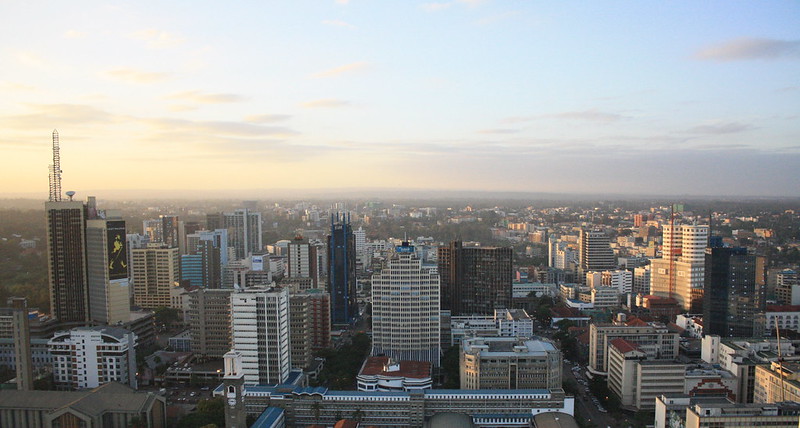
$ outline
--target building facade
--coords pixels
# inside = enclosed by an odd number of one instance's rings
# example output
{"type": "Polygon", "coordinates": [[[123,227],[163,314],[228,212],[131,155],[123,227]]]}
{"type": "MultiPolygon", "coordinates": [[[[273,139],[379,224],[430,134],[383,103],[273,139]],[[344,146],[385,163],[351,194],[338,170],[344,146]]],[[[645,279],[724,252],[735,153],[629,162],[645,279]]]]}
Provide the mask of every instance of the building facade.
{"type": "Polygon", "coordinates": [[[385,268],[372,276],[372,329],[373,335],[371,356],[385,355],[395,360],[427,361],[437,368],[440,362],[440,279],[435,266],[423,264],[414,251],[414,247],[406,244],[397,247],[395,256],[389,260],[385,268]]]}
{"type": "Polygon", "coordinates": [[[702,313],[705,264],[705,249],[708,244],[708,225],[671,225],[667,224],[663,226],[662,245],[662,258],[651,260],[651,275],[650,294],[659,296],[675,298],[683,310],[692,313],[702,313]]]}
{"type": "Polygon", "coordinates": [[[45,206],[47,225],[47,241],[50,305],[53,317],[62,322],[70,322],[83,323],[89,321],[89,299],[87,287],[85,230],[87,215],[87,209],[81,201],[60,201],[46,201],[45,206]]]}
{"type": "Polygon", "coordinates": [[[328,290],[331,296],[331,310],[332,324],[337,325],[351,324],[358,315],[358,308],[356,292],[356,265],[355,242],[349,218],[337,217],[331,216],[331,233],[328,237],[328,290]]]}
{"type": "Polygon", "coordinates": [[[441,309],[450,310],[453,316],[478,314],[489,315],[498,309],[511,307],[513,292],[513,249],[509,247],[464,247],[461,241],[454,241],[448,246],[439,247],[437,256],[439,273],[441,277],[441,309]]]}
{"type": "Polygon", "coordinates": [[[70,390],[93,388],[109,382],[117,382],[137,388],[136,369],[136,335],[129,331],[120,328],[99,326],[101,327],[82,327],[56,333],[48,343],[53,360],[53,373],[54,381],[59,388],[70,390]]]}
{"type": "Polygon", "coordinates": [[[553,389],[561,386],[562,378],[562,358],[561,353],[552,342],[541,339],[525,339],[510,337],[475,337],[463,339],[460,355],[460,375],[461,389],[499,389],[536,388],[553,389]]]}
{"type": "Polygon", "coordinates": [[[706,250],[705,302],[704,307],[704,333],[727,337],[749,337],[756,333],[761,334],[762,329],[756,327],[756,320],[763,314],[765,297],[764,287],[756,285],[756,256],[748,254],[746,248],[713,247],[706,250]]]}
{"type": "Polygon", "coordinates": [[[163,306],[170,307],[170,291],[173,286],[180,278],[180,262],[179,251],[177,247],[168,247],[161,244],[148,244],[146,249],[132,249],[133,289],[134,304],[142,308],[153,309],[163,306]]]}
{"type": "Polygon", "coordinates": [[[86,227],[87,270],[90,319],[96,323],[105,324],[114,324],[128,322],[130,318],[130,288],[126,239],[126,226],[124,221],[107,213],[106,218],[87,220],[86,227]]]}
{"type": "Polygon", "coordinates": [[[234,289],[197,289],[188,293],[188,312],[187,317],[190,330],[191,346],[194,353],[212,358],[222,358],[231,348],[231,295],[234,289]]]}
{"type": "Polygon", "coordinates": [[[291,366],[289,315],[289,295],[288,290],[277,288],[253,288],[242,290],[237,290],[231,294],[231,307],[232,349],[242,355],[242,370],[246,384],[282,384],[288,377],[291,366]]]}
{"type": "Polygon", "coordinates": [[[290,323],[290,340],[292,365],[296,368],[308,368],[313,364],[316,353],[331,346],[331,340],[330,295],[322,290],[318,289],[311,289],[290,294],[290,307],[289,311],[290,323]]]}

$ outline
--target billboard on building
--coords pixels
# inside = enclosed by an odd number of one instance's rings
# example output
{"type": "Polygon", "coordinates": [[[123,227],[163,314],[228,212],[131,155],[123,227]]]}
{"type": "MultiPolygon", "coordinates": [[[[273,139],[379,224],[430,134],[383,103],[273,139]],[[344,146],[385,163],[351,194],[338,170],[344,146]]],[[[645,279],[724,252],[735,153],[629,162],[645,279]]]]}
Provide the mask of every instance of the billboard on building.
{"type": "Polygon", "coordinates": [[[109,280],[128,278],[127,254],[126,247],[126,233],[124,221],[107,221],[107,246],[108,268],[109,280]]]}

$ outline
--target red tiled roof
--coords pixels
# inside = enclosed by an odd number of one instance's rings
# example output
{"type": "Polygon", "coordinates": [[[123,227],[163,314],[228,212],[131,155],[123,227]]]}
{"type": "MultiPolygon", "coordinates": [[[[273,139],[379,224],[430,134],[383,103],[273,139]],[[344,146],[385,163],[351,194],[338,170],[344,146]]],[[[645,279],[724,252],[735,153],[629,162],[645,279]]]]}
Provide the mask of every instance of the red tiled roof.
{"type": "Polygon", "coordinates": [[[634,317],[634,318],[628,320],[625,324],[628,326],[647,326],[648,324],[644,321],[638,318],[634,317]]]}
{"type": "Polygon", "coordinates": [[[609,345],[613,346],[617,349],[622,353],[627,353],[635,350],[639,350],[637,345],[626,340],[621,338],[610,340],[609,345]]]}
{"type": "Polygon", "coordinates": [[[580,343],[584,345],[588,345],[590,342],[590,334],[588,331],[578,336],[577,339],[580,343]]]}
{"type": "Polygon", "coordinates": [[[411,378],[425,378],[430,377],[431,371],[431,365],[429,362],[417,361],[399,361],[399,370],[393,371],[386,371],[390,361],[389,357],[385,356],[378,356],[376,357],[368,357],[363,366],[359,374],[362,375],[381,375],[411,378]]]}

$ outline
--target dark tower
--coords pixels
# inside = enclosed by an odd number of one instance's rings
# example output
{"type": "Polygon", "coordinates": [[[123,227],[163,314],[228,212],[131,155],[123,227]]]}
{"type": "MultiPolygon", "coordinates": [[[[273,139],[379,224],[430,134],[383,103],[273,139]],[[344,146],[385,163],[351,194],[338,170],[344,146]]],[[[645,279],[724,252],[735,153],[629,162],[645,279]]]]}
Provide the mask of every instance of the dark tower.
{"type": "Polygon", "coordinates": [[[491,314],[498,308],[511,308],[513,272],[512,266],[513,258],[513,249],[509,247],[463,247],[461,241],[454,241],[447,247],[440,247],[438,254],[439,273],[441,277],[441,305],[443,310],[450,310],[452,315],[491,314]]]}
{"type": "Polygon", "coordinates": [[[717,247],[707,247],[705,259],[704,308],[704,334],[712,334],[724,337],[751,337],[758,332],[754,331],[755,322],[763,304],[763,287],[759,286],[756,281],[757,261],[756,256],[748,254],[746,248],[717,247]]]}
{"type": "Polygon", "coordinates": [[[351,324],[356,317],[358,310],[356,295],[355,241],[348,216],[336,214],[331,216],[331,233],[328,237],[328,270],[329,292],[331,296],[331,316],[332,324],[351,324]]]}
{"type": "Polygon", "coordinates": [[[242,369],[242,357],[240,353],[234,351],[230,351],[224,355],[224,372],[223,381],[224,395],[226,400],[225,407],[225,427],[230,428],[247,428],[247,414],[245,409],[244,396],[245,391],[244,386],[244,375],[242,369]]]}

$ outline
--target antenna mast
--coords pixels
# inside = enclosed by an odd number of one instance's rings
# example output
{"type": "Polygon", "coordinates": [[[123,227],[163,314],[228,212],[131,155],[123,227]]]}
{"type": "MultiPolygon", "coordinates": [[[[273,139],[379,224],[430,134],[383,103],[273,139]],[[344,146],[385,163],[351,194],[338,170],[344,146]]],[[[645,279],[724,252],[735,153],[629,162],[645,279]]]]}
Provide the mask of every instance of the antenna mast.
{"type": "Polygon", "coordinates": [[[61,175],[60,160],[59,137],[57,130],[53,130],[52,137],[53,162],[49,167],[49,200],[53,202],[62,201],[61,190],[61,175]]]}

